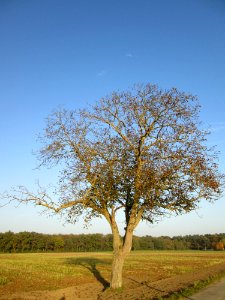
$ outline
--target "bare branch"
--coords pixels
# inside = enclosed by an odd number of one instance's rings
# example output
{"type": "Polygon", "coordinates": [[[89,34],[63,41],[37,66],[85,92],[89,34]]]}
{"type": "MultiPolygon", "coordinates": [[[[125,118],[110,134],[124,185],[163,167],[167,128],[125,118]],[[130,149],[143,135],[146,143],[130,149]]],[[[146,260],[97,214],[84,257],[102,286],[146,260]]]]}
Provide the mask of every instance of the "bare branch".
{"type": "Polygon", "coordinates": [[[43,146],[38,156],[43,165],[57,165],[61,168],[58,191],[50,196],[47,190],[40,187],[36,193],[32,193],[24,187],[20,187],[5,195],[6,199],[20,203],[31,203],[57,213],[65,212],[71,219],[87,211],[85,221],[100,215],[104,216],[111,227],[115,240],[114,247],[119,251],[121,247],[128,251],[132,238],[132,233],[140,221],[144,219],[151,222],[171,213],[180,214],[196,209],[201,198],[210,201],[216,200],[221,195],[224,184],[224,175],[219,172],[217,161],[218,154],[206,146],[207,131],[201,128],[198,116],[199,112],[199,105],[196,97],[179,91],[174,88],[164,91],[154,85],[149,84],[136,87],[130,91],[120,93],[116,92],[101,100],[88,110],[72,111],[62,110],[54,112],[48,119],[47,126],[42,138],[43,146]],[[124,212],[125,235],[123,243],[121,241],[116,216],[120,210],[124,212]]]}

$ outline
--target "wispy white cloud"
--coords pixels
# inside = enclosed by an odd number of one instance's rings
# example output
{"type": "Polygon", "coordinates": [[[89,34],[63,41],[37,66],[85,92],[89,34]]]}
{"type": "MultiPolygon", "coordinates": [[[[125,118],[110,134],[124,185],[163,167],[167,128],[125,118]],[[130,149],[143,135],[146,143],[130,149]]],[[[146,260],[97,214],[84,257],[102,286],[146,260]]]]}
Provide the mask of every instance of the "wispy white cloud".
{"type": "Polygon", "coordinates": [[[133,58],[134,57],[132,53],[126,53],[126,57],[133,58]]]}
{"type": "Polygon", "coordinates": [[[107,70],[102,70],[98,72],[97,75],[97,76],[101,76],[99,77],[104,76],[105,76],[107,72],[105,71],[107,70]]]}

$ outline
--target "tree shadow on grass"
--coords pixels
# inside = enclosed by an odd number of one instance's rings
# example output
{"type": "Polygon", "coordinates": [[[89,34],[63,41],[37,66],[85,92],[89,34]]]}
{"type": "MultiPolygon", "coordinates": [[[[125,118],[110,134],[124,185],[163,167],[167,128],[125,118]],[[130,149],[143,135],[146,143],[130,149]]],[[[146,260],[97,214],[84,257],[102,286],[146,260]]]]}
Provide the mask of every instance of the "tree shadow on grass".
{"type": "Polygon", "coordinates": [[[103,286],[103,291],[105,291],[110,285],[108,281],[104,279],[104,278],[101,274],[97,268],[97,265],[100,264],[110,264],[110,262],[106,260],[102,260],[94,258],[88,257],[80,257],[76,258],[71,258],[67,259],[67,263],[69,264],[78,265],[83,267],[90,271],[94,276],[103,286]]]}

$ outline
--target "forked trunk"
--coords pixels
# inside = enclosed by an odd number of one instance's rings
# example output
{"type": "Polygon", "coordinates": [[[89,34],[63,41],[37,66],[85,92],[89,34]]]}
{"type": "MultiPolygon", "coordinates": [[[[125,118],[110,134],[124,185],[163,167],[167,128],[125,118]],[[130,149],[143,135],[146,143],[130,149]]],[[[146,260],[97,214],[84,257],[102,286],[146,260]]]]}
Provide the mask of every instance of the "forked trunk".
{"type": "Polygon", "coordinates": [[[113,256],[112,267],[111,280],[110,287],[113,289],[117,289],[122,287],[122,273],[123,269],[124,261],[127,255],[130,251],[131,250],[132,242],[133,231],[135,227],[130,225],[129,225],[127,229],[124,237],[123,240],[121,239],[117,225],[115,221],[115,216],[113,211],[111,219],[112,220],[111,225],[113,237],[113,256]]]}
{"type": "Polygon", "coordinates": [[[113,254],[112,270],[111,279],[111,288],[116,289],[123,287],[122,286],[122,274],[125,257],[125,255],[121,250],[119,251],[115,251],[113,254]]]}
{"type": "Polygon", "coordinates": [[[132,236],[133,232],[132,231],[128,231],[125,236],[124,241],[122,244],[119,238],[117,239],[115,235],[114,238],[114,248],[113,257],[112,268],[111,283],[110,285],[112,289],[117,289],[122,287],[122,275],[124,263],[126,257],[129,253],[131,249],[132,243],[132,236]]]}

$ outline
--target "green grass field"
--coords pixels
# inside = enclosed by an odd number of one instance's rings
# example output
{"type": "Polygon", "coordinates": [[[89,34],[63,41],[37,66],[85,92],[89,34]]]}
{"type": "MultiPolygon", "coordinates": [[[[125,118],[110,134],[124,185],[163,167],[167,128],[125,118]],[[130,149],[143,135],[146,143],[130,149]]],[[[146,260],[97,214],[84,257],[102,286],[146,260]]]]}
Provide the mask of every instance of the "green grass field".
{"type": "MultiPolygon", "coordinates": [[[[0,254],[0,293],[27,292],[37,290],[51,290],[68,287],[78,284],[99,281],[104,285],[110,278],[110,274],[112,254],[108,253],[37,253],[33,254],[0,254]]],[[[124,278],[137,278],[137,280],[147,280],[152,282],[174,276],[183,274],[225,262],[225,252],[203,251],[134,251],[129,256],[126,261],[124,268],[124,278]]]]}

